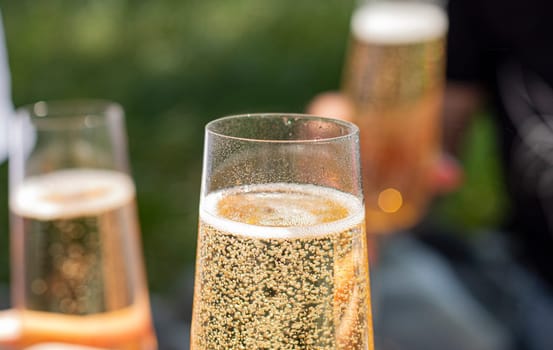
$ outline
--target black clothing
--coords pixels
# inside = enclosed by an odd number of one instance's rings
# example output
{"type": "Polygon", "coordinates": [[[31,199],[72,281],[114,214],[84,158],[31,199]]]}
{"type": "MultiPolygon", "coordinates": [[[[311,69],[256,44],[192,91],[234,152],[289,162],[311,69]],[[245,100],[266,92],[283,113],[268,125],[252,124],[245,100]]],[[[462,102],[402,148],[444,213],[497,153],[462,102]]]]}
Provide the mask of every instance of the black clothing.
{"type": "Polygon", "coordinates": [[[450,0],[449,5],[450,26],[448,35],[447,64],[447,76],[450,81],[479,84],[489,91],[492,110],[496,118],[508,193],[511,199],[512,212],[508,227],[525,263],[536,270],[553,287],[553,0],[542,0],[511,1],[507,0],[450,0]]]}

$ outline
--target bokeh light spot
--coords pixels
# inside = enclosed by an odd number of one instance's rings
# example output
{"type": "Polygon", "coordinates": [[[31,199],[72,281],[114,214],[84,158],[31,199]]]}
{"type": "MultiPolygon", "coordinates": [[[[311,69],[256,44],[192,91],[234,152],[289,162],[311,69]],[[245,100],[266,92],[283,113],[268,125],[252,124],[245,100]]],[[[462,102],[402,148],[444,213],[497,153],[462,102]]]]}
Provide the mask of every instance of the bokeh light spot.
{"type": "Polygon", "coordinates": [[[401,193],[397,190],[393,188],[388,188],[379,193],[378,199],[378,205],[381,210],[387,213],[394,213],[398,211],[402,207],[403,203],[403,199],[401,193]]]}

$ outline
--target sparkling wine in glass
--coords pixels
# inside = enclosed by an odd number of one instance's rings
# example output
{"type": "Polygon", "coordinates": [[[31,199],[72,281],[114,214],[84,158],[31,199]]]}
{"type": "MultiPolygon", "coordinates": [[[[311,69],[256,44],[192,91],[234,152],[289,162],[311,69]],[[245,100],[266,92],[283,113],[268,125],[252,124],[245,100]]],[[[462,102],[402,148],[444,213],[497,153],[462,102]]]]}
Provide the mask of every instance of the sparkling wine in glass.
{"type": "Polygon", "coordinates": [[[190,349],[373,349],[367,252],[357,126],[346,122],[310,116],[287,114],[258,114],[226,117],[209,123],[206,128],[192,328],[190,349]]]}
{"type": "Polygon", "coordinates": [[[67,346],[74,345],[114,349],[152,350],[157,348],[151,319],[135,202],[135,186],[128,169],[123,109],[114,102],[88,101],[40,102],[18,110],[11,132],[10,149],[10,198],[12,253],[12,300],[21,320],[19,346],[48,346],[63,343],[67,346]]]}
{"type": "Polygon", "coordinates": [[[370,234],[391,232],[409,228],[417,222],[425,211],[432,196],[429,172],[439,153],[442,106],[445,79],[444,54],[445,39],[448,25],[446,14],[436,0],[363,0],[352,15],[350,45],[343,76],[343,92],[352,106],[354,121],[360,129],[362,163],[365,170],[364,177],[367,229],[370,234]]]}

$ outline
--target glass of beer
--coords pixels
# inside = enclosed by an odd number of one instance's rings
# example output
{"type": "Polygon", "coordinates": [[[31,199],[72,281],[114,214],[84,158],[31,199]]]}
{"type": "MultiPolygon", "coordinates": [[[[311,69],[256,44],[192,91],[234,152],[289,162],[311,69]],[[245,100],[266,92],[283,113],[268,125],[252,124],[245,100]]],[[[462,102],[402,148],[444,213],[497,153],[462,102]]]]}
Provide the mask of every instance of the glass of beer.
{"type": "Polygon", "coordinates": [[[371,0],[363,2],[355,11],[351,21],[351,41],[343,77],[343,92],[353,107],[354,121],[360,129],[366,210],[369,233],[385,233],[410,227],[417,221],[425,210],[431,197],[429,170],[439,153],[442,104],[444,85],[444,45],[448,22],[443,9],[434,2],[399,0],[371,0]]]}
{"type": "Polygon", "coordinates": [[[194,298],[191,339],[191,349],[373,349],[368,267],[358,141],[358,128],[351,123],[312,116],[289,114],[254,114],[225,117],[211,122],[206,127],[194,298]]]}
{"type": "Polygon", "coordinates": [[[19,347],[60,345],[116,349],[154,350],[157,346],[152,325],[135,203],[135,186],[129,173],[123,109],[118,105],[107,101],[84,100],[86,101],[41,102],[19,109],[12,127],[10,145],[10,196],[12,255],[12,300],[21,318],[19,347]]]}

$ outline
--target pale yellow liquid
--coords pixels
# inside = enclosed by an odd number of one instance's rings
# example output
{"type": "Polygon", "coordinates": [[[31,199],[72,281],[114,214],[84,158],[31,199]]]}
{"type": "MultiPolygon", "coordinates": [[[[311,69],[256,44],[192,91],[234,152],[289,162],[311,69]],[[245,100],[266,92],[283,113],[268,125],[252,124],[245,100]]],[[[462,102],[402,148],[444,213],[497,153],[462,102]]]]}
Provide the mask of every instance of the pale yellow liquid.
{"type": "Polygon", "coordinates": [[[431,196],[430,170],[439,152],[442,103],[444,83],[444,45],[447,22],[441,10],[430,5],[406,4],[392,1],[393,5],[368,5],[359,9],[352,22],[352,39],[349,55],[344,74],[344,93],[350,100],[354,109],[354,121],[360,128],[360,148],[363,167],[367,227],[368,233],[387,233],[414,225],[425,210],[431,196]]]}
{"type": "Polygon", "coordinates": [[[241,188],[212,194],[203,200],[201,207],[191,344],[191,349],[372,349],[372,334],[367,256],[362,205],[357,198],[334,190],[306,185],[274,184],[241,188]]]}
{"type": "Polygon", "coordinates": [[[13,235],[15,242],[15,266],[14,299],[21,321],[20,347],[43,343],[65,343],[113,349],[157,349],[152,325],[139,243],[139,233],[134,204],[134,185],[128,176],[111,171],[93,170],[66,170],[28,179],[12,194],[10,206],[14,216],[13,235]]]}

